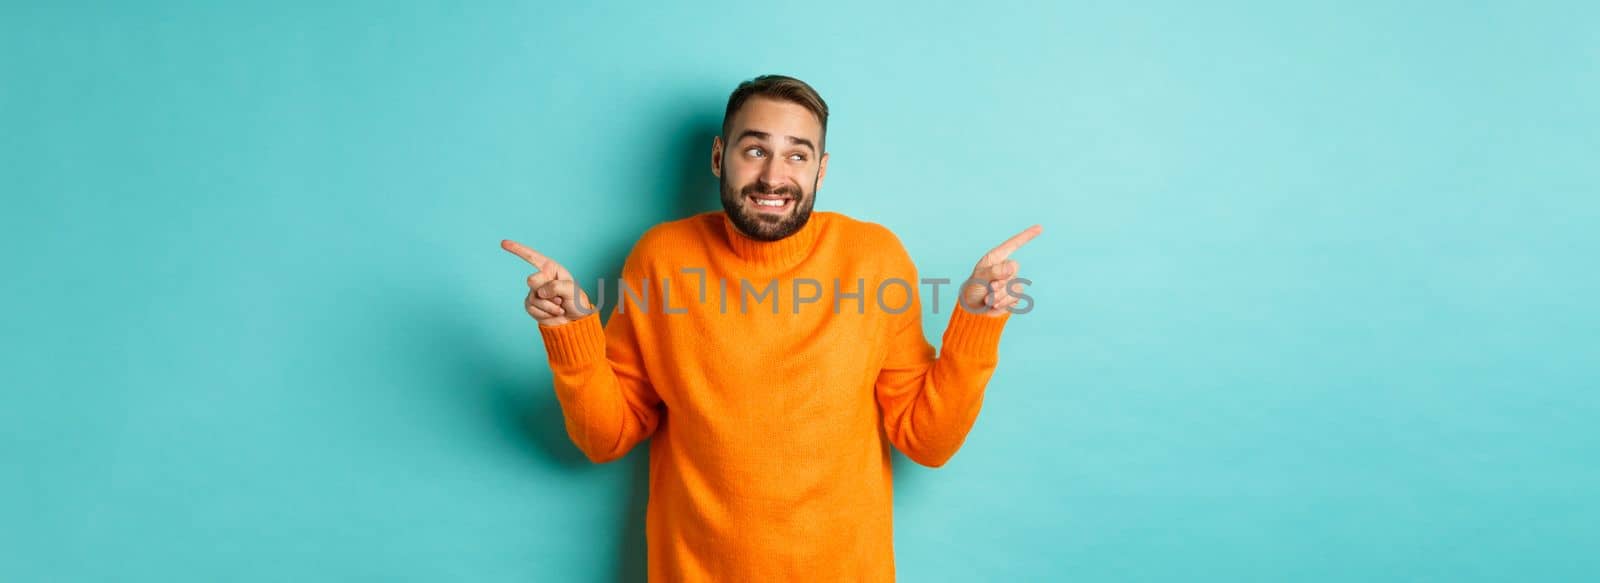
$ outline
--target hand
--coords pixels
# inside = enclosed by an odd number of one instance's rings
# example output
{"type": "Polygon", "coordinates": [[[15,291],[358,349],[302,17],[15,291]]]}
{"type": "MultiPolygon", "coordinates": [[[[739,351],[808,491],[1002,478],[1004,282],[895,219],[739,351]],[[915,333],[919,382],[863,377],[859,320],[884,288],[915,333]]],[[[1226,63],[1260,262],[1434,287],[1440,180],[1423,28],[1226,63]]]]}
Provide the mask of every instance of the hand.
{"type": "Polygon", "coordinates": [[[539,325],[549,327],[558,326],[579,319],[596,311],[588,297],[567,270],[559,264],[526,246],[511,240],[502,240],[501,247],[525,260],[539,271],[526,279],[530,290],[524,301],[525,310],[539,325]]]}
{"type": "Polygon", "coordinates": [[[1041,225],[1033,225],[1007,240],[984,255],[974,268],[971,278],[965,282],[957,300],[970,311],[992,317],[997,317],[1006,314],[1008,309],[1018,302],[1019,298],[1011,295],[1006,285],[1016,277],[1019,267],[1017,261],[1009,259],[1009,255],[1042,232],[1041,225]]]}

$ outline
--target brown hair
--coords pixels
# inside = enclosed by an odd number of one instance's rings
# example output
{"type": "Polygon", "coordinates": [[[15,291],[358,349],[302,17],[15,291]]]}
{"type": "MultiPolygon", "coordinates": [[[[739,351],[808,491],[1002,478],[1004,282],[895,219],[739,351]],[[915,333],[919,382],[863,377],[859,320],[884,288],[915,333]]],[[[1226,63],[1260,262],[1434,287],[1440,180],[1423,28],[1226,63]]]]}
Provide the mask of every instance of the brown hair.
{"type": "Polygon", "coordinates": [[[729,97],[722,128],[723,140],[727,140],[731,122],[734,116],[747,100],[758,95],[797,104],[811,111],[818,118],[823,132],[818,147],[820,151],[825,151],[825,145],[828,115],[828,106],[822,98],[810,85],[793,77],[769,74],[756,77],[739,84],[729,97]]]}

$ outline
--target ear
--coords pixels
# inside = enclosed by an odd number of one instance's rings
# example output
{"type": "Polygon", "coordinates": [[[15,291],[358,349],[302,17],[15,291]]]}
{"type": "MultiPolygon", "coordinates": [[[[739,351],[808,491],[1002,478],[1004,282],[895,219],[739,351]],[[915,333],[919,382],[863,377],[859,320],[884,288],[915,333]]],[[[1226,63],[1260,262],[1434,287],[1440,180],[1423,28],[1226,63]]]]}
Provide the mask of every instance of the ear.
{"type": "Polygon", "coordinates": [[[830,155],[825,151],[819,160],[819,169],[816,181],[815,190],[820,191],[826,174],[830,155]]]}
{"type": "Polygon", "coordinates": [[[721,177],[721,170],[723,147],[722,141],[720,135],[714,137],[711,161],[713,175],[719,178],[721,177]]]}

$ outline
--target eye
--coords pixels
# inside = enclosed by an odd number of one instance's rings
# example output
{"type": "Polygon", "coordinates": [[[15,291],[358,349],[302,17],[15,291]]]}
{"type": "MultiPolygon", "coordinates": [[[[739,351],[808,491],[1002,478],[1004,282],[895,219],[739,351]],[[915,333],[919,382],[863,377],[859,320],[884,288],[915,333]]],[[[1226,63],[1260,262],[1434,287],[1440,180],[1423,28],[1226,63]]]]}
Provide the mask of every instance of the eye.
{"type": "Polygon", "coordinates": [[[760,157],[764,155],[764,152],[760,148],[756,147],[746,148],[745,153],[753,157],[760,157]]]}
{"type": "Polygon", "coordinates": [[[800,161],[802,162],[806,160],[805,155],[803,154],[798,153],[791,155],[791,159],[795,161],[800,161]]]}

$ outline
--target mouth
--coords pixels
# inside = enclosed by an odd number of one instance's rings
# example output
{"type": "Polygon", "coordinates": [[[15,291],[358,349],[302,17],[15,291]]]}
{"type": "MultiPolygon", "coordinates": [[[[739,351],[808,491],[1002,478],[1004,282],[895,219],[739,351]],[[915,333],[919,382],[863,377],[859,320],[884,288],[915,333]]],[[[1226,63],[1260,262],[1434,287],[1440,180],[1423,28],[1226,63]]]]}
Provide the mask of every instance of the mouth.
{"type": "Polygon", "coordinates": [[[774,213],[785,213],[789,211],[795,203],[793,198],[785,195],[765,195],[760,194],[744,196],[758,212],[774,213]]]}

